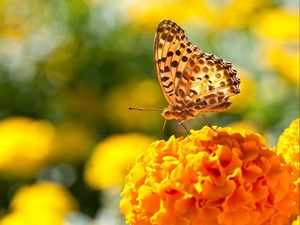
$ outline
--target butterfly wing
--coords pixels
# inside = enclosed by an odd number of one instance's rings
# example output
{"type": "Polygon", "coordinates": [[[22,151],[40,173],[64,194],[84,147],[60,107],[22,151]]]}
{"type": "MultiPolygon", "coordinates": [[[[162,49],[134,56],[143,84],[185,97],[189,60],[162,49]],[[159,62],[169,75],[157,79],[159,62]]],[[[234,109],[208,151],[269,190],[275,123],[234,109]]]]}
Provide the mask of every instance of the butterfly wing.
{"type": "Polygon", "coordinates": [[[236,70],[232,68],[232,65],[217,57],[203,52],[195,46],[194,51],[183,71],[183,78],[178,87],[178,91],[179,99],[183,100],[186,108],[198,111],[197,115],[202,112],[224,111],[231,105],[228,101],[229,97],[239,93],[240,91],[239,87],[240,81],[236,74],[236,70]]]}
{"type": "Polygon", "coordinates": [[[154,44],[154,50],[155,66],[158,78],[163,92],[169,104],[179,113],[182,111],[188,112],[192,117],[202,112],[224,111],[231,105],[227,102],[228,98],[238,93],[240,80],[236,75],[236,71],[233,69],[231,64],[213,55],[207,54],[192,44],[185,35],[183,29],[174,22],[167,20],[163,20],[158,26],[154,44]]]}
{"type": "Polygon", "coordinates": [[[182,45],[186,42],[184,31],[175,23],[169,20],[163,20],[158,26],[157,31],[154,42],[154,58],[156,71],[158,79],[160,83],[161,88],[169,104],[172,105],[176,104],[175,93],[175,87],[178,86],[178,66],[182,67],[186,66],[182,62],[179,66],[179,57],[183,54],[180,50],[182,45]]]}

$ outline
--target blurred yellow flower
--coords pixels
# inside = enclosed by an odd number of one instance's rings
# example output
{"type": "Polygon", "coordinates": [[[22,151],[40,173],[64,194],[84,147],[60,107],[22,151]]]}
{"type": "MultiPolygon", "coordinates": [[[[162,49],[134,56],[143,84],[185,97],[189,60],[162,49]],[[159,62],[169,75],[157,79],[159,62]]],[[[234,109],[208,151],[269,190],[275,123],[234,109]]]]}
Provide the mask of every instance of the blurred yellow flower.
{"type": "Polygon", "coordinates": [[[42,182],[29,186],[24,186],[16,193],[11,202],[11,209],[16,210],[37,212],[40,211],[54,211],[60,214],[64,214],[77,208],[77,204],[75,200],[67,190],[62,186],[58,184],[49,182],[42,182]]]}
{"type": "MultiPolygon", "coordinates": [[[[241,1],[237,0],[225,1],[219,2],[221,1],[201,0],[202,1],[195,0],[194,2],[198,3],[197,8],[193,8],[190,10],[196,11],[200,11],[201,13],[200,19],[205,21],[213,28],[217,30],[237,28],[245,27],[248,23],[251,17],[254,16],[258,9],[266,5],[270,1],[268,0],[257,1],[247,0],[241,1]]],[[[181,1],[184,2],[186,5],[186,1],[181,1]]]]}
{"type": "Polygon", "coordinates": [[[286,162],[290,163],[296,168],[300,169],[300,119],[298,118],[292,122],[288,128],[286,128],[282,135],[280,137],[277,146],[277,152],[283,156],[286,162]]]}
{"type": "Polygon", "coordinates": [[[275,45],[273,46],[265,49],[266,53],[265,52],[268,61],[272,67],[273,68],[279,72],[282,76],[292,83],[298,86],[299,86],[299,70],[300,66],[299,59],[299,49],[297,48],[293,48],[293,49],[286,47],[283,45],[275,45]]]}
{"type": "Polygon", "coordinates": [[[40,225],[42,221],[43,225],[64,225],[64,216],[68,213],[76,210],[78,206],[75,200],[67,190],[62,186],[54,183],[46,182],[42,182],[30,186],[26,186],[21,188],[15,195],[12,200],[10,205],[12,212],[7,215],[0,220],[0,225],[19,225],[23,224],[40,225]]]}
{"type": "Polygon", "coordinates": [[[257,16],[252,22],[252,27],[254,32],[258,35],[262,37],[275,39],[280,40],[293,40],[298,42],[299,36],[299,14],[297,10],[293,11],[290,11],[282,9],[274,9],[270,10],[264,11],[262,13],[257,15],[257,16]]]}
{"type": "Polygon", "coordinates": [[[22,40],[27,34],[28,29],[28,25],[26,22],[26,18],[28,11],[27,5],[26,7],[26,2],[18,0],[14,0],[16,1],[2,1],[0,5],[0,11],[2,16],[1,20],[0,35],[5,37],[17,40],[22,40]]]}
{"type": "Polygon", "coordinates": [[[257,9],[265,5],[269,0],[258,1],[246,0],[242,1],[236,0],[219,2],[221,1],[199,0],[192,0],[188,2],[181,0],[176,0],[160,1],[157,0],[153,1],[130,1],[130,5],[127,5],[128,9],[128,16],[136,23],[142,25],[144,29],[153,29],[162,19],[172,19],[180,24],[194,19],[198,24],[200,23],[205,24],[216,30],[223,29],[244,27],[247,24],[252,15],[254,15],[257,9]]]}
{"type": "Polygon", "coordinates": [[[187,19],[195,17],[197,13],[195,11],[191,11],[188,6],[195,7],[195,1],[190,1],[189,4],[183,4],[183,1],[171,1],[173,0],[161,1],[157,0],[151,1],[140,1],[134,0],[136,1],[131,1],[129,5],[127,5],[128,9],[127,11],[129,18],[130,16],[131,21],[149,31],[155,29],[159,22],[164,19],[171,19],[179,23],[184,23],[187,19]]]}
{"type": "Polygon", "coordinates": [[[51,160],[57,162],[64,162],[64,163],[68,162],[72,163],[84,161],[87,157],[89,153],[90,148],[94,142],[94,136],[88,128],[75,122],[66,122],[57,126],[57,130],[55,138],[53,142],[53,147],[54,149],[51,155],[51,160]]]}
{"type": "Polygon", "coordinates": [[[240,76],[241,81],[240,86],[241,92],[237,95],[232,98],[231,97],[232,107],[229,109],[236,112],[239,112],[249,108],[253,103],[256,103],[256,97],[257,99],[256,92],[257,94],[256,87],[256,83],[251,74],[247,71],[243,69],[239,68],[237,69],[239,78],[240,76]],[[250,95],[248,94],[251,93],[250,95]]]}
{"type": "Polygon", "coordinates": [[[162,127],[162,118],[159,112],[153,112],[128,110],[128,107],[160,108],[162,108],[162,103],[163,95],[159,87],[159,83],[155,80],[145,80],[138,83],[123,85],[110,91],[105,99],[105,106],[106,110],[103,112],[105,117],[112,124],[125,128],[125,130],[131,129],[150,130],[156,130],[156,131],[162,127]],[[147,118],[145,121],[145,117],[147,118]]]}
{"type": "Polygon", "coordinates": [[[298,11],[290,11],[283,9],[274,9],[270,10],[264,11],[262,13],[257,15],[257,17],[253,20],[252,27],[253,31],[262,39],[263,43],[262,54],[261,58],[266,60],[270,65],[272,69],[274,69],[281,75],[292,83],[299,85],[299,19],[300,19],[298,11]]]}
{"type": "Polygon", "coordinates": [[[217,128],[217,133],[205,126],[201,131],[191,131],[191,136],[177,138],[173,136],[167,141],[157,141],[150,145],[148,151],[138,157],[134,163],[130,165],[124,189],[122,193],[123,198],[120,203],[121,211],[126,217],[126,223],[133,225],[169,224],[176,225],[215,225],[219,224],[226,225],[284,225],[297,210],[296,206],[300,199],[294,195],[294,188],[293,177],[280,157],[265,144],[264,138],[255,133],[233,133],[230,128],[217,128]]]}
{"type": "Polygon", "coordinates": [[[240,133],[246,132],[247,133],[254,133],[258,132],[258,129],[256,124],[250,121],[242,120],[244,121],[241,121],[229,124],[228,126],[232,128],[233,131],[240,133]]]}
{"type": "MultiPolygon", "coordinates": [[[[277,145],[277,149],[276,150],[278,154],[282,156],[287,164],[291,166],[290,169],[291,173],[294,177],[295,182],[293,183],[296,185],[295,190],[295,194],[298,198],[299,200],[300,184],[300,130],[300,118],[297,118],[291,123],[289,127],[285,129],[283,133],[279,138],[277,145]]],[[[297,224],[297,221],[300,222],[299,220],[300,206],[300,202],[297,202],[297,206],[298,212],[294,214],[295,217],[298,216],[298,220],[293,222],[293,225],[299,225],[299,223],[297,224]]]]}
{"type": "Polygon", "coordinates": [[[52,212],[38,211],[34,212],[18,211],[13,211],[1,219],[0,220],[0,225],[22,225],[26,224],[31,225],[41,225],[41,220],[43,225],[65,225],[63,216],[55,212],[51,211],[52,212]]]}
{"type": "Polygon", "coordinates": [[[293,225],[299,225],[300,223],[300,216],[298,216],[297,219],[294,220],[292,224],[293,225]]]}
{"type": "Polygon", "coordinates": [[[90,160],[87,163],[85,170],[84,176],[87,183],[92,187],[96,189],[100,189],[105,188],[116,185],[117,186],[123,186],[127,170],[126,170],[128,163],[132,160],[139,154],[147,149],[148,145],[152,142],[152,138],[141,134],[133,133],[128,133],[130,134],[113,135],[100,142],[95,148],[90,160]]]}
{"type": "Polygon", "coordinates": [[[0,173],[6,176],[12,175],[17,176],[32,176],[42,167],[46,164],[52,149],[52,142],[55,135],[55,129],[49,122],[30,119],[31,118],[19,117],[13,117],[0,121],[0,173]]]}

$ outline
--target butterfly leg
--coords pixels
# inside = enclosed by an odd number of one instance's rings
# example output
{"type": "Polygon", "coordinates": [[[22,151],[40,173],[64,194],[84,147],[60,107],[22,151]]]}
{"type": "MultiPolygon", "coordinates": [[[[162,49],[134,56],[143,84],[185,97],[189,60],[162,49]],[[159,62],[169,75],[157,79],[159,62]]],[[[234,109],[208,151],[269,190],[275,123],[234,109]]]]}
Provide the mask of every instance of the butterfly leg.
{"type": "Polygon", "coordinates": [[[213,131],[217,132],[217,130],[213,128],[209,121],[208,120],[208,119],[204,113],[201,113],[202,118],[204,119],[208,127],[210,127],[213,131]]]}
{"type": "Polygon", "coordinates": [[[166,124],[167,120],[164,120],[163,126],[162,129],[163,134],[165,131],[166,124]]]}
{"type": "Polygon", "coordinates": [[[183,123],[182,121],[178,120],[178,123],[183,126],[187,133],[187,134],[191,134],[190,133],[188,129],[183,123]]]}

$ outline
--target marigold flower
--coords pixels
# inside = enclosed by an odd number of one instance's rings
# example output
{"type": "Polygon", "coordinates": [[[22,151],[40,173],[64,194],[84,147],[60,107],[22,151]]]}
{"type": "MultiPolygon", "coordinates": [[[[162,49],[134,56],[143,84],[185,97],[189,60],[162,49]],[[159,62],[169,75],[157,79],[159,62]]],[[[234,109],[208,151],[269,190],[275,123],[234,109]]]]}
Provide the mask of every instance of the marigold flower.
{"type": "Polygon", "coordinates": [[[266,145],[264,138],[257,134],[244,132],[240,133],[233,132],[230,128],[218,128],[216,132],[205,126],[201,131],[191,131],[191,136],[177,138],[173,136],[167,141],[160,140],[153,143],[145,154],[141,154],[130,166],[120,204],[121,211],[126,217],[126,222],[132,225],[150,225],[154,224],[161,225],[165,224],[180,225],[282,225],[287,223],[296,210],[298,198],[295,198],[293,177],[290,173],[282,158],[266,145]]]}

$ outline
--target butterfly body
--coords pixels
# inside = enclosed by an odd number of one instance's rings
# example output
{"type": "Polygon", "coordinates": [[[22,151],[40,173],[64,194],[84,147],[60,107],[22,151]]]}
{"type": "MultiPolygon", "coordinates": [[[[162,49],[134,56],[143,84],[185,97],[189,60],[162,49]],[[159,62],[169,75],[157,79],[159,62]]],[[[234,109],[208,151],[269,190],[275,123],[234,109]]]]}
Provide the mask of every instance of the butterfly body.
{"type": "Polygon", "coordinates": [[[231,63],[226,62],[222,59],[210,54],[208,54],[192,44],[185,35],[183,29],[174,22],[169,20],[164,20],[159,24],[155,38],[154,45],[154,57],[157,76],[162,90],[169,104],[167,108],[163,110],[162,115],[166,120],[175,119],[182,122],[194,118],[198,115],[205,112],[219,112],[224,111],[229,108],[231,104],[228,100],[231,96],[238,94],[240,91],[239,87],[240,81],[236,74],[238,73],[232,67],[231,63]]]}

